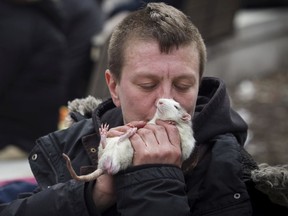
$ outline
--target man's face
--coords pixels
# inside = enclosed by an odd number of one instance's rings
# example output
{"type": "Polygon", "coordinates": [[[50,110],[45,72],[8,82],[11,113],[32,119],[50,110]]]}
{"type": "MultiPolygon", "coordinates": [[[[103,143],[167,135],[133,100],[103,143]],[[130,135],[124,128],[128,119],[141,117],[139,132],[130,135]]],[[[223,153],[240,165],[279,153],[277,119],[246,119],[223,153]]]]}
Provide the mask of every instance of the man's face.
{"type": "Polygon", "coordinates": [[[168,54],[164,53],[160,53],[158,43],[154,41],[149,41],[133,40],[133,42],[128,44],[124,53],[125,55],[121,78],[120,82],[117,83],[109,71],[105,74],[115,106],[121,106],[125,123],[140,120],[149,121],[153,116],[156,110],[156,103],[159,98],[171,98],[180,103],[189,113],[193,114],[194,112],[199,86],[199,56],[197,50],[191,45],[174,49],[168,54]]]}

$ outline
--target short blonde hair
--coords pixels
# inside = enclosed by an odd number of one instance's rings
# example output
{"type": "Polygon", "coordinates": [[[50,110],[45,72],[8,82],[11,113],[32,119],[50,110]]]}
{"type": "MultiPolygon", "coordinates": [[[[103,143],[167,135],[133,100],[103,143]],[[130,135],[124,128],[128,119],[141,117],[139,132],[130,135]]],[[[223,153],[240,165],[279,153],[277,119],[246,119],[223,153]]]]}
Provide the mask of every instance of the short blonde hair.
{"type": "Polygon", "coordinates": [[[115,28],[111,36],[108,49],[108,66],[116,81],[120,81],[124,58],[124,50],[128,43],[134,38],[145,40],[156,40],[159,44],[160,52],[169,53],[174,48],[194,44],[199,54],[199,77],[202,77],[206,61],[206,47],[202,37],[198,30],[188,17],[182,12],[175,8],[164,3],[149,3],[144,8],[131,13],[115,28]]]}

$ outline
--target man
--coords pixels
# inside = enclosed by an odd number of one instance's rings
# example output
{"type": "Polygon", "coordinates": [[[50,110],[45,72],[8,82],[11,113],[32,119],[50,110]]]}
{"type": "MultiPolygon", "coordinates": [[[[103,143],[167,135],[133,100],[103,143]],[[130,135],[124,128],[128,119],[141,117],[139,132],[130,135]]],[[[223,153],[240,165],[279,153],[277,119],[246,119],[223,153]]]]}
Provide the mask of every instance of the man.
{"type": "MultiPolygon", "coordinates": [[[[250,181],[250,171],[258,167],[242,148],[246,138],[247,126],[240,116],[231,109],[223,82],[214,78],[202,78],[206,56],[205,46],[198,31],[184,14],[172,7],[162,4],[150,3],[143,9],[129,15],[113,32],[109,47],[109,69],[105,73],[112,100],[105,101],[94,110],[90,119],[71,112],[71,118],[77,121],[66,130],[55,132],[39,139],[29,158],[32,169],[39,184],[39,192],[24,199],[19,199],[2,208],[0,215],[43,215],[145,215],[228,215],[257,215],[266,215],[265,211],[251,209],[258,204],[251,200],[247,186],[250,181]],[[138,128],[137,133],[130,138],[134,151],[133,161],[131,167],[113,176],[106,174],[101,176],[94,182],[85,183],[71,180],[62,156],[63,152],[69,155],[76,171],[83,174],[94,171],[98,159],[96,150],[100,140],[98,129],[102,123],[108,123],[111,129],[107,136],[123,134],[132,125],[138,128]],[[160,121],[155,125],[146,125],[146,121],[151,119],[156,110],[155,103],[159,98],[172,98],[180,103],[189,113],[194,114],[193,124],[197,146],[195,151],[187,161],[181,161],[181,155],[179,133],[175,125],[160,121]]],[[[273,206],[264,195],[261,194],[261,202],[273,206]]]]}

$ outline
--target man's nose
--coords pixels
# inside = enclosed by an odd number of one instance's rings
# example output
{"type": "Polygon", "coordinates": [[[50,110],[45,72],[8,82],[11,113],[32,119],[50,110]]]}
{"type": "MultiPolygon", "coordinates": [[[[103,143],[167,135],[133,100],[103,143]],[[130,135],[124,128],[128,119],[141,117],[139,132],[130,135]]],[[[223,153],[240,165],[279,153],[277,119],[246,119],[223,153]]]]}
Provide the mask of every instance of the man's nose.
{"type": "Polygon", "coordinates": [[[173,99],[173,91],[171,86],[169,85],[163,85],[161,89],[160,87],[159,98],[166,98],[173,99]]]}

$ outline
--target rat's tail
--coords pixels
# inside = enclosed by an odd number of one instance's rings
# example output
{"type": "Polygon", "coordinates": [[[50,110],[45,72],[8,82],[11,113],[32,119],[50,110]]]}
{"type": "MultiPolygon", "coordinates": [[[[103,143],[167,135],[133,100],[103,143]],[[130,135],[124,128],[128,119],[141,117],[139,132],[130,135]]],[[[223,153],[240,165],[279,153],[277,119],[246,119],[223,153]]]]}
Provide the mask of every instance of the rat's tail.
{"type": "Polygon", "coordinates": [[[63,152],[63,156],[66,161],[67,168],[72,178],[78,181],[86,181],[84,182],[92,181],[96,179],[101,175],[103,174],[103,170],[102,169],[98,169],[91,173],[87,175],[84,175],[78,176],[72,166],[71,161],[69,157],[69,156],[64,153],[63,152]]]}

